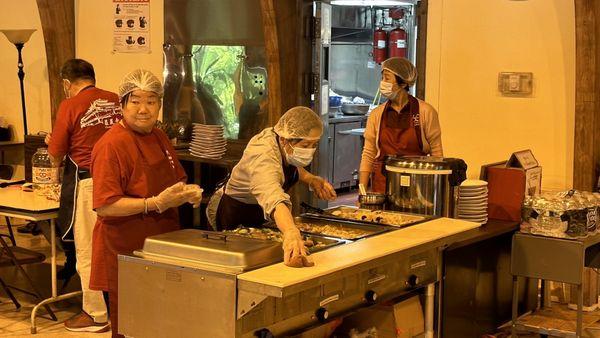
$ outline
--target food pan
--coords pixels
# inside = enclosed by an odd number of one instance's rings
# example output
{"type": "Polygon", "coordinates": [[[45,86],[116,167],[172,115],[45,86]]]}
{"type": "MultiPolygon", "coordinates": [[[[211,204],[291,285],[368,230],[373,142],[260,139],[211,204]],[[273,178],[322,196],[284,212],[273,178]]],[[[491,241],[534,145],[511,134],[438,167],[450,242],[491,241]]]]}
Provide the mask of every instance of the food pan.
{"type": "Polygon", "coordinates": [[[377,225],[367,224],[363,222],[358,222],[347,220],[337,220],[318,217],[314,217],[310,215],[305,215],[303,216],[295,217],[295,222],[300,231],[303,233],[333,238],[352,241],[384,233],[395,229],[394,227],[390,227],[383,225],[377,225]],[[325,229],[318,229],[326,226],[328,227],[325,229]]]}
{"type": "MultiPolygon", "coordinates": [[[[282,243],[281,232],[275,228],[273,223],[272,227],[259,228],[242,226],[234,230],[230,230],[225,232],[240,236],[263,240],[282,243]]],[[[313,245],[306,245],[310,253],[321,251],[347,242],[337,238],[333,238],[305,233],[302,233],[305,243],[309,241],[313,243],[313,245]]]]}
{"type": "Polygon", "coordinates": [[[416,224],[433,219],[433,217],[429,216],[419,215],[407,213],[403,213],[391,211],[360,209],[355,207],[347,206],[340,206],[332,208],[325,209],[323,214],[318,215],[313,213],[302,214],[305,216],[327,219],[358,222],[359,223],[373,225],[384,225],[399,228],[410,226],[416,224]],[[367,216],[360,219],[356,218],[348,218],[341,216],[335,216],[336,212],[344,213],[355,212],[363,216],[367,216]],[[371,213],[383,216],[382,219],[376,219],[369,217],[370,212],[371,213]],[[389,218],[396,218],[400,217],[401,221],[386,222],[386,215],[389,220],[389,218]]]}

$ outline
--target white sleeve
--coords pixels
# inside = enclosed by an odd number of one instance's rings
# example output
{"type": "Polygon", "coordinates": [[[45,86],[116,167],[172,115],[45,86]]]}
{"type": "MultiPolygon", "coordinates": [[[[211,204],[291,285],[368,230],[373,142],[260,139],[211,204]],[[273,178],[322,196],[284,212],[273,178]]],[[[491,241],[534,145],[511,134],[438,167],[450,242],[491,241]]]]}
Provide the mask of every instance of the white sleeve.
{"type": "Polygon", "coordinates": [[[276,206],[280,203],[284,203],[291,209],[292,204],[289,195],[283,189],[282,184],[284,180],[282,165],[278,158],[270,152],[266,152],[257,155],[250,163],[250,190],[263,210],[265,219],[271,221],[271,216],[276,206]]]}

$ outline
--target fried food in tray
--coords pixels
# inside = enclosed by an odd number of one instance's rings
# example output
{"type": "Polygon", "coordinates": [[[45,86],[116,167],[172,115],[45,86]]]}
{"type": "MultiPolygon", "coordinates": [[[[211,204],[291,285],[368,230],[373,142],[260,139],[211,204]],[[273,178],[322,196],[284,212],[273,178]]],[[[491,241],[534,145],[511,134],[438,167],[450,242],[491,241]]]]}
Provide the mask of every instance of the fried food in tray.
{"type": "Polygon", "coordinates": [[[343,207],[338,207],[325,211],[330,215],[336,218],[359,221],[364,222],[381,224],[393,226],[403,226],[425,220],[425,217],[421,216],[388,211],[378,210],[359,209],[350,207],[342,206],[343,207]]]}
{"type": "MultiPolygon", "coordinates": [[[[283,242],[282,234],[279,230],[267,227],[259,228],[241,226],[236,229],[225,231],[227,233],[233,233],[242,236],[258,239],[283,242]]],[[[333,239],[324,238],[308,234],[302,234],[305,245],[309,250],[311,252],[315,252],[341,243],[343,242],[333,239]]]]}
{"type": "Polygon", "coordinates": [[[300,231],[318,234],[320,235],[334,237],[349,240],[365,237],[373,234],[373,232],[365,229],[361,229],[353,227],[348,227],[337,225],[322,224],[318,224],[307,222],[296,222],[296,225],[300,231]]]}

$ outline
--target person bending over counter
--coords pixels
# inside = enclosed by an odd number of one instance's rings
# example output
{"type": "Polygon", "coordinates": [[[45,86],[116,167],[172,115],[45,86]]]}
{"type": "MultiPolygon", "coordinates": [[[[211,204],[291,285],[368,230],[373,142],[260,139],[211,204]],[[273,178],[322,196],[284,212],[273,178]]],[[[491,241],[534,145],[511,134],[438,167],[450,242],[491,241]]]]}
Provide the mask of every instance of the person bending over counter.
{"type": "Polygon", "coordinates": [[[298,106],[290,109],[282,116],[274,127],[265,129],[250,140],[239,163],[235,166],[226,184],[212,196],[207,209],[207,215],[209,222],[214,229],[221,230],[233,229],[239,225],[260,226],[269,221],[274,221],[283,235],[284,263],[290,266],[300,267],[314,265],[308,257],[302,236],[295,224],[291,209],[292,205],[288,190],[299,181],[309,186],[318,199],[332,200],[337,197],[332,185],[323,178],[313,175],[303,168],[311,163],[318,143],[323,131],[323,125],[316,113],[307,107],[298,106]]]}
{"type": "Polygon", "coordinates": [[[123,80],[119,88],[119,95],[123,112],[123,120],[113,126],[98,142],[93,149],[91,171],[94,182],[93,195],[93,204],[98,216],[97,222],[93,232],[92,265],[90,288],[109,292],[109,310],[113,337],[118,337],[118,272],[117,255],[128,254],[134,250],[142,248],[146,237],[180,229],[177,207],[187,202],[198,208],[202,192],[199,186],[193,184],[185,185],[186,176],[166,135],[155,126],[160,108],[163,89],[159,79],[149,71],[138,69],[128,74],[123,80]]]}
{"type": "Polygon", "coordinates": [[[386,97],[388,100],[371,111],[364,134],[365,141],[359,171],[359,182],[367,188],[371,177],[371,190],[378,193],[385,193],[386,187],[386,178],[382,171],[386,156],[443,156],[440,125],[437,112],[431,105],[410,95],[407,90],[415,83],[417,75],[416,69],[409,60],[399,57],[392,57],[382,63],[382,78],[379,89],[382,96],[386,97]]]}

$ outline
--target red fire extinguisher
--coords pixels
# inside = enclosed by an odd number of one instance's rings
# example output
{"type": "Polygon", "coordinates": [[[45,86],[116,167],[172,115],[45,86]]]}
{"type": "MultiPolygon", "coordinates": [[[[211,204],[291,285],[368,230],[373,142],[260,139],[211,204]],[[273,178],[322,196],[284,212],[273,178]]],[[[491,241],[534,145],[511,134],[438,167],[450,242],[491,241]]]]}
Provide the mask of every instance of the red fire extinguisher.
{"type": "Polygon", "coordinates": [[[373,59],[376,63],[380,64],[387,59],[387,33],[383,30],[381,28],[377,28],[374,32],[373,47],[373,59]]]}
{"type": "Polygon", "coordinates": [[[407,53],[407,35],[406,31],[399,27],[396,28],[389,33],[389,57],[406,57],[407,53]]]}

